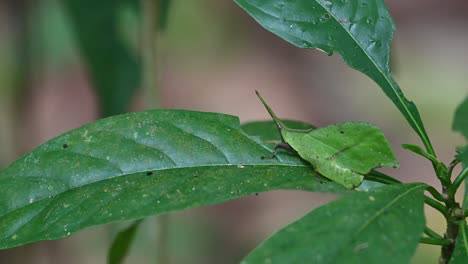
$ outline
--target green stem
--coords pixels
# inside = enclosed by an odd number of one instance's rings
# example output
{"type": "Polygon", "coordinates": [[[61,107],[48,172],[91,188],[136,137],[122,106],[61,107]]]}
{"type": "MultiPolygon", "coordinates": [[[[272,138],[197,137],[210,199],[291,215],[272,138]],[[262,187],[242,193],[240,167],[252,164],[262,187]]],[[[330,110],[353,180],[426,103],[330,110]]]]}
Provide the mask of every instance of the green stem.
{"type": "Polygon", "coordinates": [[[371,181],[382,183],[387,185],[400,183],[402,182],[390,176],[378,171],[374,170],[373,169],[370,173],[365,176],[365,179],[371,181]]]}
{"type": "Polygon", "coordinates": [[[430,228],[426,226],[424,230],[424,233],[431,238],[438,239],[443,239],[443,237],[436,232],[431,229],[430,228]]]}
{"type": "MultiPolygon", "coordinates": [[[[158,46],[159,16],[160,0],[141,0],[141,5],[143,16],[141,44],[141,55],[143,66],[143,86],[145,102],[145,108],[150,109],[159,108],[159,78],[158,55],[158,46]]],[[[158,232],[157,239],[157,263],[170,263],[169,249],[169,245],[168,241],[169,237],[169,216],[166,214],[157,218],[156,223],[158,232]]]]}
{"type": "Polygon", "coordinates": [[[454,197],[456,192],[462,183],[468,175],[468,167],[465,167],[456,178],[452,184],[448,187],[447,192],[448,197],[454,197]]]}
{"type": "Polygon", "coordinates": [[[425,237],[421,237],[419,242],[425,244],[435,245],[444,246],[450,245],[452,243],[449,240],[445,239],[438,239],[425,237]]]}
{"type": "Polygon", "coordinates": [[[158,92],[159,88],[158,59],[157,60],[158,52],[158,41],[157,43],[158,32],[159,0],[141,0],[141,6],[143,14],[142,33],[141,39],[142,43],[141,46],[142,50],[141,55],[143,66],[143,85],[145,104],[145,108],[152,109],[159,107],[159,96],[158,92]]]}
{"type": "Polygon", "coordinates": [[[452,161],[449,166],[448,169],[447,173],[450,178],[451,178],[451,177],[453,170],[461,161],[457,159],[456,159],[452,161]]]}
{"type": "MultiPolygon", "coordinates": [[[[462,210],[458,204],[455,199],[455,193],[461,183],[466,176],[463,176],[464,172],[462,171],[453,184],[452,182],[446,183],[442,182],[442,192],[443,196],[446,197],[445,206],[447,212],[450,212],[445,215],[447,225],[445,235],[444,233],[444,238],[448,239],[451,243],[448,245],[444,245],[441,250],[441,256],[438,263],[445,264],[449,263],[449,262],[452,257],[455,247],[455,242],[459,233],[459,225],[454,217],[457,217],[458,212],[462,210]]],[[[451,163],[448,171],[447,172],[447,177],[450,181],[450,177],[449,170],[451,174],[453,168],[457,163],[456,161],[451,163]]]]}
{"type": "Polygon", "coordinates": [[[437,201],[427,196],[425,196],[425,203],[430,206],[437,210],[438,211],[443,215],[446,216],[448,215],[445,206],[441,204],[437,201]]]}
{"type": "Polygon", "coordinates": [[[435,199],[439,200],[437,201],[446,202],[446,200],[441,193],[438,192],[434,187],[430,186],[426,189],[435,199]]]}

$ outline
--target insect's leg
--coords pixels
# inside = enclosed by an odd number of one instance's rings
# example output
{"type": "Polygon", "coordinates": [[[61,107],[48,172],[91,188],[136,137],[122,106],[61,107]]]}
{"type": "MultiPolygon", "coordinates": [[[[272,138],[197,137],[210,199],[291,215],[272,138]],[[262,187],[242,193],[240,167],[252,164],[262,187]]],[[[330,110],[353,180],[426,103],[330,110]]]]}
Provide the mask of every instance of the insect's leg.
{"type": "Polygon", "coordinates": [[[319,173],[318,172],[315,168],[313,168],[314,176],[320,183],[321,184],[325,183],[324,182],[321,178],[319,173]]]}
{"type": "Polygon", "coordinates": [[[262,156],[261,159],[270,159],[275,157],[278,149],[283,149],[291,152],[295,152],[295,150],[288,144],[284,142],[281,142],[275,146],[274,150],[271,155],[267,156],[262,156]]]}

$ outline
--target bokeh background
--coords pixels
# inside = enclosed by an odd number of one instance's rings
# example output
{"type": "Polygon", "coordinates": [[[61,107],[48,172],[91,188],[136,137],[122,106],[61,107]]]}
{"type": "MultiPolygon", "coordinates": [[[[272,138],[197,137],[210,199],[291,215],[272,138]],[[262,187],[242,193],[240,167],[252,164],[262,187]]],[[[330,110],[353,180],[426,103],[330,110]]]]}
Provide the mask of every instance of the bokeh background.
{"type": "MultiPolygon", "coordinates": [[[[401,164],[401,169],[386,171],[404,182],[415,181],[437,184],[430,165],[426,160],[401,149],[403,143],[420,144],[419,140],[393,105],[370,79],[345,65],[337,54],[330,57],[315,50],[303,50],[296,48],[263,29],[232,1],[206,0],[172,0],[167,27],[160,40],[160,107],[225,113],[239,116],[242,122],[269,118],[253,91],[258,89],[280,117],[307,121],[318,126],[347,121],[364,121],[380,126],[393,146],[401,164]]],[[[99,118],[97,100],[66,11],[60,0],[0,0],[0,168],[55,136],[99,118]]],[[[408,98],[416,103],[438,154],[443,161],[450,163],[456,146],[464,143],[461,136],[450,131],[454,110],[468,93],[468,2],[461,0],[446,1],[426,0],[386,1],[397,26],[392,53],[392,66],[396,79],[408,98]]],[[[236,263],[258,243],[283,226],[336,196],[315,193],[275,191],[218,205],[169,214],[170,222],[169,234],[171,263],[236,263]]],[[[66,239],[36,243],[18,248],[0,251],[0,263],[105,263],[107,251],[115,233],[128,223],[123,223],[87,229],[66,239]]],[[[148,218],[139,231],[126,263],[153,263],[157,250],[157,218],[148,218]]],[[[131,12],[121,12],[122,32],[128,33],[128,45],[138,47],[137,28],[138,18],[131,12]]],[[[434,246],[420,246],[413,263],[435,263],[440,250],[434,246]]],[[[428,208],[429,224],[442,234],[445,222],[437,213],[428,208]]],[[[145,110],[141,91],[132,100],[132,111],[145,110]]]]}

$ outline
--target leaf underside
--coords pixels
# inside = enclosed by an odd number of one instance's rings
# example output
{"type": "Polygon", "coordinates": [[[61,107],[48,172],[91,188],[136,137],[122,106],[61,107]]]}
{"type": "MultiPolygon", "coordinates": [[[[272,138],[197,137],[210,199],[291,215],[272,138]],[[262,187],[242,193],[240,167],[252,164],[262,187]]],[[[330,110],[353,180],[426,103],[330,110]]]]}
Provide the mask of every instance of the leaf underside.
{"type": "Polygon", "coordinates": [[[243,132],[236,117],[220,114],[173,110],[156,110],[110,117],[69,132],[46,143],[0,172],[0,248],[8,248],[36,241],[55,239],[67,236],[86,227],[123,220],[136,219],[182,209],[219,203],[255,193],[279,189],[284,189],[346,193],[343,187],[314,174],[310,166],[298,157],[289,153],[280,153],[276,159],[260,159],[265,155],[270,155],[274,144],[264,144],[256,137],[250,137],[243,132]]]}
{"type": "Polygon", "coordinates": [[[426,185],[422,184],[399,184],[397,185],[387,186],[367,192],[355,192],[338,200],[323,206],[315,210],[281,230],[265,241],[246,257],[242,263],[338,263],[348,264],[353,263],[408,263],[415,251],[424,228],[425,222],[423,207],[424,203],[424,192],[426,185]]]}

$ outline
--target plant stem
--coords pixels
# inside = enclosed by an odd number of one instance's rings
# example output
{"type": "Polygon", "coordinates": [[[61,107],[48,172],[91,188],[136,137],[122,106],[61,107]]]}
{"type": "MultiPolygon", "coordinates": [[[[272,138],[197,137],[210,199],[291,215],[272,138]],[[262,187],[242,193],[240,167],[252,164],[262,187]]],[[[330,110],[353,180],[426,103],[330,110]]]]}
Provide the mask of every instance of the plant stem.
{"type": "Polygon", "coordinates": [[[143,64],[143,84],[145,103],[145,108],[153,109],[159,107],[159,96],[158,92],[159,88],[158,59],[157,60],[158,53],[157,36],[158,38],[159,6],[159,0],[141,0],[141,5],[143,16],[141,43],[142,52],[141,56],[143,64]]]}
{"type": "Polygon", "coordinates": [[[428,227],[426,226],[424,230],[424,233],[431,238],[438,239],[443,239],[443,237],[428,227]]]}
{"type": "Polygon", "coordinates": [[[378,171],[374,170],[373,169],[370,173],[365,176],[365,179],[368,180],[385,184],[389,185],[390,184],[402,183],[400,181],[390,176],[378,171]]]}
{"type": "MultiPolygon", "coordinates": [[[[159,78],[158,55],[158,48],[159,14],[160,0],[141,0],[141,7],[143,15],[142,32],[141,40],[142,42],[141,47],[142,49],[141,56],[143,64],[143,84],[145,103],[145,108],[150,109],[159,108],[159,78]]],[[[156,262],[164,264],[170,263],[168,240],[169,236],[168,232],[169,228],[169,214],[165,214],[158,217],[156,223],[158,232],[157,239],[157,258],[156,262]]]]}
{"type": "MultiPolygon", "coordinates": [[[[446,231],[443,237],[450,241],[450,245],[445,245],[442,247],[441,254],[439,261],[440,264],[448,264],[452,256],[459,231],[459,221],[457,221],[458,214],[462,210],[459,205],[455,200],[455,193],[461,183],[466,176],[463,175],[467,172],[462,171],[453,184],[452,183],[446,184],[442,181],[442,196],[447,197],[445,202],[445,206],[447,213],[449,214],[445,215],[447,226],[446,231]]],[[[456,162],[452,162],[447,173],[451,173],[451,169],[456,165],[456,162]]]]}
{"type": "Polygon", "coordinates": [[[448,214],[446,208],[441,204],[437,201],[427,196],[425,196],[425,203],[430,206],[437,210],[438,211],[443,215],[446,217],[448,214]]]}
{"type": "Polygon", "coordinates": [[[447,175],[448,173],[448,175],[450,179],[453,171],[453,170],[461,161],[457,159],[453,160],[450,164],[448,168],[447,175]]]}
{"type": "Polygon", "coordinates": [[[423,238],[420,238],[420,243],[426,244],[435,245],[445,246],[450,245],[451,242],[449,240],[443,239],[438,239],[425,237],[421,237],[423,238]]]}
{"type": "Polygon", "coordinates": [[[468,167],[465,167],[456,178],[449,188],[447,190],[447,195],[450,197],[454,197],[456,192],[462,183],[468,175],[468,167]]]}
{"type": "Polygon", "coordinates": [[[445,202],[446,200],[441,193],[438,192],[434,187],[430,186],[426,189],[435,199],[437,199],[438,201],[445,202]]]}
{"type": "Polygon", "coordinates": [[[459,227],[458,225],[449,219],[447,219],[447,227],[446,232],[444,236],[450,243],[447,245],[443,245],[442,249],[442,253],[440,258],[439,261],[440,264],[445,264],[449,262],[452,256],[454,250],[455,244],[456,239],[458,235],[459,227]]]}

